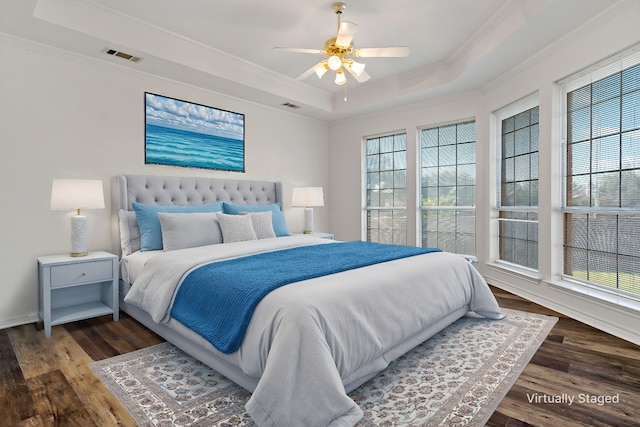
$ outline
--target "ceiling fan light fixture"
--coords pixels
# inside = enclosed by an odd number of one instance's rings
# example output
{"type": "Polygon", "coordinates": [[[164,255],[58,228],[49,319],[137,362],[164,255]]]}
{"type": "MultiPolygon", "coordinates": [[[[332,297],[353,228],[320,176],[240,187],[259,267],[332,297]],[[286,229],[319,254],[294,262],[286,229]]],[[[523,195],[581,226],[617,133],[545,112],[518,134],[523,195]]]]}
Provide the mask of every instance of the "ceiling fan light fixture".
{"type": "Polygon", "coordinates": [[[356,76],[360,77],[364,71],[365,67],[365,63],[359,63],[355,61],[351,61],[350,68],[356,76]]]}
{"type": "Polygon", "coordinates": [[[406,46],[384,47],[354,48],[353,39],[358,29],[358,25],[352,22],[341,21],[341,16],[347,6],[341,2],[336,2],[331,6],[338,19],[338,30],[336,36],[327,39],[323,49],[295,48],[275,47],[275,49],[292,52],[326,55],[324,60],[308,69],[298,76],[295,80],[303,80],[315,73],[320,80],[328,70],[336,71],[335,81],[336,85],[344,85],[347,81],[345,70],[349,72],[356,82],[361,83],[368,81],[371,77],[365,70],[365,64],[357,62],[353,58],[366,58],[377,57],[381,58],[394,57],[407,57],[410,49],[406,46]]]}
{"type": "Polygon", "coordinates": [[[336,55],[332,55],[328,60],[328,66],[330,70],[336,71],[340,69],[342,64],[342,61],[340,57],[336,55]]]}
{"type": "Polygon", "coordinates": [[[328,66],[326,61],[322,61],[312,68],[320,80],[328,70],[328,66]]]}

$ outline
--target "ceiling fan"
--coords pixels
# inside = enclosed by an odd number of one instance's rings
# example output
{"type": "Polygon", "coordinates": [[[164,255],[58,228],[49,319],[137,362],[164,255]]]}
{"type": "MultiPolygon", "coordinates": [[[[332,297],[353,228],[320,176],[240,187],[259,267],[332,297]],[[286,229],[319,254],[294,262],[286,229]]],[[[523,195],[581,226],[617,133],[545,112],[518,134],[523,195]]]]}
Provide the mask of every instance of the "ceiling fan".
{"type": "Polygon", "coordinates": [[[274,49],[285,51],[326,55],[329,57],[321,61],[297,77],[297,81],[305,79],[314,73],[320,78],[329,70],[336,71],[335,82],[338,86],[346,83],[345,69],[359,82],[366,82],[370,77],[364,70],[366,64],[358,62],[353,58],[380,57],[405,57],[409,55],[409,48],[405,46],[391,47],[354,48],[352,42],[354,36],[358,28],[356,24],[347,21],[341,22],[341,16],[346,7],[346,3],[338,2],[332,4],[332,9],[338,16],[338,29],[337,36],[329,39],[325,43],[324,49],[316,49],[275,47],[274,49]]]}

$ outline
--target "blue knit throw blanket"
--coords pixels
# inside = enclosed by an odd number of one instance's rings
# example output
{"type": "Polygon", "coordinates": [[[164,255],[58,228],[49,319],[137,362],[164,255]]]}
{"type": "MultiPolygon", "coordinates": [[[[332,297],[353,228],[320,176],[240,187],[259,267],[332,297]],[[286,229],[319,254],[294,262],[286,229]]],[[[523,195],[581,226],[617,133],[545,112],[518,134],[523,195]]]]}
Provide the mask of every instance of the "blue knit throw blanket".
{"type": "Polygon", "coordinates": [[[206,264],[193,270],[185,277],[178,290],[171,311],[171,316],[202,336],[222,353],[234,353],[240,346],[254,311],[260,300],[271,291],[287,284],[397,259],[433,252],[440,252],[439,248],[423,248],[357,241],[316,245],[291,248],[206,264]]]}

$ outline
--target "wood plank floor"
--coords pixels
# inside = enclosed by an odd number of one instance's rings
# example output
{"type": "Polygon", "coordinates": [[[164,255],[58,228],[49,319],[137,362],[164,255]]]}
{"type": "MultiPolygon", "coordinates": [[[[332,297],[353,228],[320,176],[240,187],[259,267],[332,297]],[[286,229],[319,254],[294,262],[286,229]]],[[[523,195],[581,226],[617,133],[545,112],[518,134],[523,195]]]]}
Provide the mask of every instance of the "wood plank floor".
{"type": "MultiPolygon", "coordinates": [[[[34,324],[0,330],[0,426],[136,426],[135,422],[89,368],[89,363],[160,343],[162,339],[122,312],[121,321],[114,322],[107,316],[54,327],[51,340],[45,338],[40,325],[34,324]]],[[[640,426],[640,347],[602,332],[496,288],[492,289],[502,307],[558,316],[560,320],[488,422],[489,426],[640,426]],[[620,401],[602,404],[596,400],[592,402],[578,402],[581,396],[586,400],[586,395],[599,399],[611,398],[620,401]],[[563,403],[545,403],[542,397],[563,399],[563,403]],[[573,404],[567,404],[572,396],[573,404]]]]}

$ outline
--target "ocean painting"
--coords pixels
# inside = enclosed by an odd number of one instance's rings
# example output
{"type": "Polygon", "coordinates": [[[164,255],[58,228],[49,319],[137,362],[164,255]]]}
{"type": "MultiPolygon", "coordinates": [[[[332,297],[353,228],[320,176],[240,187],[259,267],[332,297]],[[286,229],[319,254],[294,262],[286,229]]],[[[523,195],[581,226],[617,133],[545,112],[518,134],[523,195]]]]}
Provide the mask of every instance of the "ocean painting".
{"type": "Polygon", "coordinates": [[[244,148],[244,115],[242,114],[205,106],[150,93],[145,93],[145,163],[244,172],[245,163],[244,148]]]}

